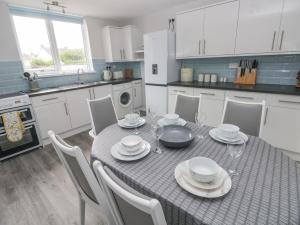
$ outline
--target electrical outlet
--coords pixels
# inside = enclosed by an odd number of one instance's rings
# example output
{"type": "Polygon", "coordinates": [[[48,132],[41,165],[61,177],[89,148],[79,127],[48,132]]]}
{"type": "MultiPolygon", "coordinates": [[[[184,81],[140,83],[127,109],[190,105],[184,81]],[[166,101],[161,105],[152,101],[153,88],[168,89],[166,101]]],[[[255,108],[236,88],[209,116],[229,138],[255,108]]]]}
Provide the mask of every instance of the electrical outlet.
{"type": "Polygon", "coordinates": [[[238,68],[239,64],[237,63],[230,63],[229,65],[229,69],[234,69],[238,68]]]}

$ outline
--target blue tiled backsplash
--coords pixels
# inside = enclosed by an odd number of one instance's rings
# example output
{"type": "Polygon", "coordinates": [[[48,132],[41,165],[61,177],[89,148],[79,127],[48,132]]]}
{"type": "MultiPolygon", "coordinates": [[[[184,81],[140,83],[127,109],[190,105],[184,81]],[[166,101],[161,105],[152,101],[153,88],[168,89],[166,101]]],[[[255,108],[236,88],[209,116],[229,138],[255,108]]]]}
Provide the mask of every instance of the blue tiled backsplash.
{"type": "Polygon", "coordinates": [[[235,77],[236,69],[230,69],[229,66],[230,63],[239,63],[240,59],[251,60],[257,59],[259,62],[257,73],[257,83],[270,84],[295,85],[297,73],[300,69],[300,55],[280,55],[278,56],[273,56],[239,57],[219,58],[197,59],[188,59],[180,60],[182,68],[183,67],[193,68],[194,75],[194,79],[197,80],[198,74],[203,73],[212,73],[216,74],[220,77],[227,77],[227,82],[232,82],[235,77]]]}
{"type": "MultiPolygon", "coordinates": [[[[21,61],[0,61],[0,94],[16,92],[30,89],[29,88],[27,80],[23,79],[23,75],[24,71],[21,61]]],[[[59,86],[72,84],[77,81],[77,75],[69,75],[65,76],[43,77],[39,80],[40,87],[43,88],[57,87],[59,86]]],[[[80,80],[86,82],[90,82],[97,81],[102,79],[102,72],[106,66],[105,60],[94,59],[93,62],[94,69],[97,73],[86,74],[80,75],[80,80]]],[[[116,63],[114,67],[114,71],[123,69],[128,67],[133,68],[135,77],[140,77],[140,64],[136,62],[130,63],[116,63]]]]}

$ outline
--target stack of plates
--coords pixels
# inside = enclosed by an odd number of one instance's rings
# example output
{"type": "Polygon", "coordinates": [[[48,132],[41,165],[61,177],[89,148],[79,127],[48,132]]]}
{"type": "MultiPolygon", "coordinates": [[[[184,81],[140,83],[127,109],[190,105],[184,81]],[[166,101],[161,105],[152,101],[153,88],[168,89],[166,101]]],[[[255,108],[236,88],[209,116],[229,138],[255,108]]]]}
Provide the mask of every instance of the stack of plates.
{"type": "Polygon", "coordinates": [[[118,125],[121,127],[130,129],[139,127],[145,124],[146,120],[144,118],[140,117],[135,120],[137,121],[131,122],[130,120],[130,122],[127,120],[125,118],[118,121],[118,125]]]}
{"type": "Polygon", "coordinates": [[[167,114],[157,122],[160,127],[171,125],[176,125],[185,126],[187,122],[184,119],[180,118],[178,114],[167,114]]]}
{"type": "Polygon", "coordinates": [[[229,192],[231,188],[232,184],[231,178],[228,174],[222,167],[218,166],[218,172],[213,180],[209,182],[200,182],[194,178],[194,177],[191,173],[189,166],[189,161],[185,161],[181,163],[175,168],[175,178],[178,184],[185,190],[190,193],[200,197],[209,198],[215,198],[223,196],[229,192]]]}
{"type": "Polygon", "coordinates": [[[119,160],[126,161],[132,161],[140,159],[144,157],[149,154],[151,147],[151,145],[140,137],[135,135],[131,135],[125,137],[119,142],[112,146],[111,151],[111,155],[115,158],[119,160]]]}
{"type": "Polygon", "coordinates": [[[248,136],[242,132],[239,131],[237,136],[232,138],[226,137],[224,136],[220,130],[219,126],[218,128],[214,128],[209,131],[209,134],[213,139],[222,143],[229,144],[234,144],[238,145],[248,141],[248,136]]]}

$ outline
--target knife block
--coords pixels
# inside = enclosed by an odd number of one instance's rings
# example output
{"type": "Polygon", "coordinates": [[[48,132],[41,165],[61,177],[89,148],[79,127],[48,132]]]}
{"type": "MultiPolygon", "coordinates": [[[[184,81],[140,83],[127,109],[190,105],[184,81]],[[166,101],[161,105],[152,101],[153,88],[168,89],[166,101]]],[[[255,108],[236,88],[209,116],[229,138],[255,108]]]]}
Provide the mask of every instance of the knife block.
{"type": "Polygon", "coordinates": [[[252,69],[251,72],[246,73],[243,75],[241,75],[240,70],[241,72],[240,68],[238,68],[235,81],[233,82],[236,84],[254,85],[256,84],[256,76],[257,72],[256,69],[252,69]]]}

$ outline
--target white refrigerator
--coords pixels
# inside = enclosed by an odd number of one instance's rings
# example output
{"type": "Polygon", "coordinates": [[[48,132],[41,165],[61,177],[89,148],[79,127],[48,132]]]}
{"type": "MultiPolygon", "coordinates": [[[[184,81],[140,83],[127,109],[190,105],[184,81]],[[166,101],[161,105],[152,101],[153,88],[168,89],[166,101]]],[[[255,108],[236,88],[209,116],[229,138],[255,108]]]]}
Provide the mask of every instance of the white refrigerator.
{"type": "Polygon", "coordinates": [[[145,75],[145,83],[146,105],[146,111],[154,111],[160,115],[163,115],[167,113],[168,99],[168,92],[167,85],[169,82],[178,81],[179,79],[179,71],[177,65],[176,58],[175,45],[176,47],[175,38],[175,33],[167,30],[150,33],[144,35],[144,53],[145,75]]]}

